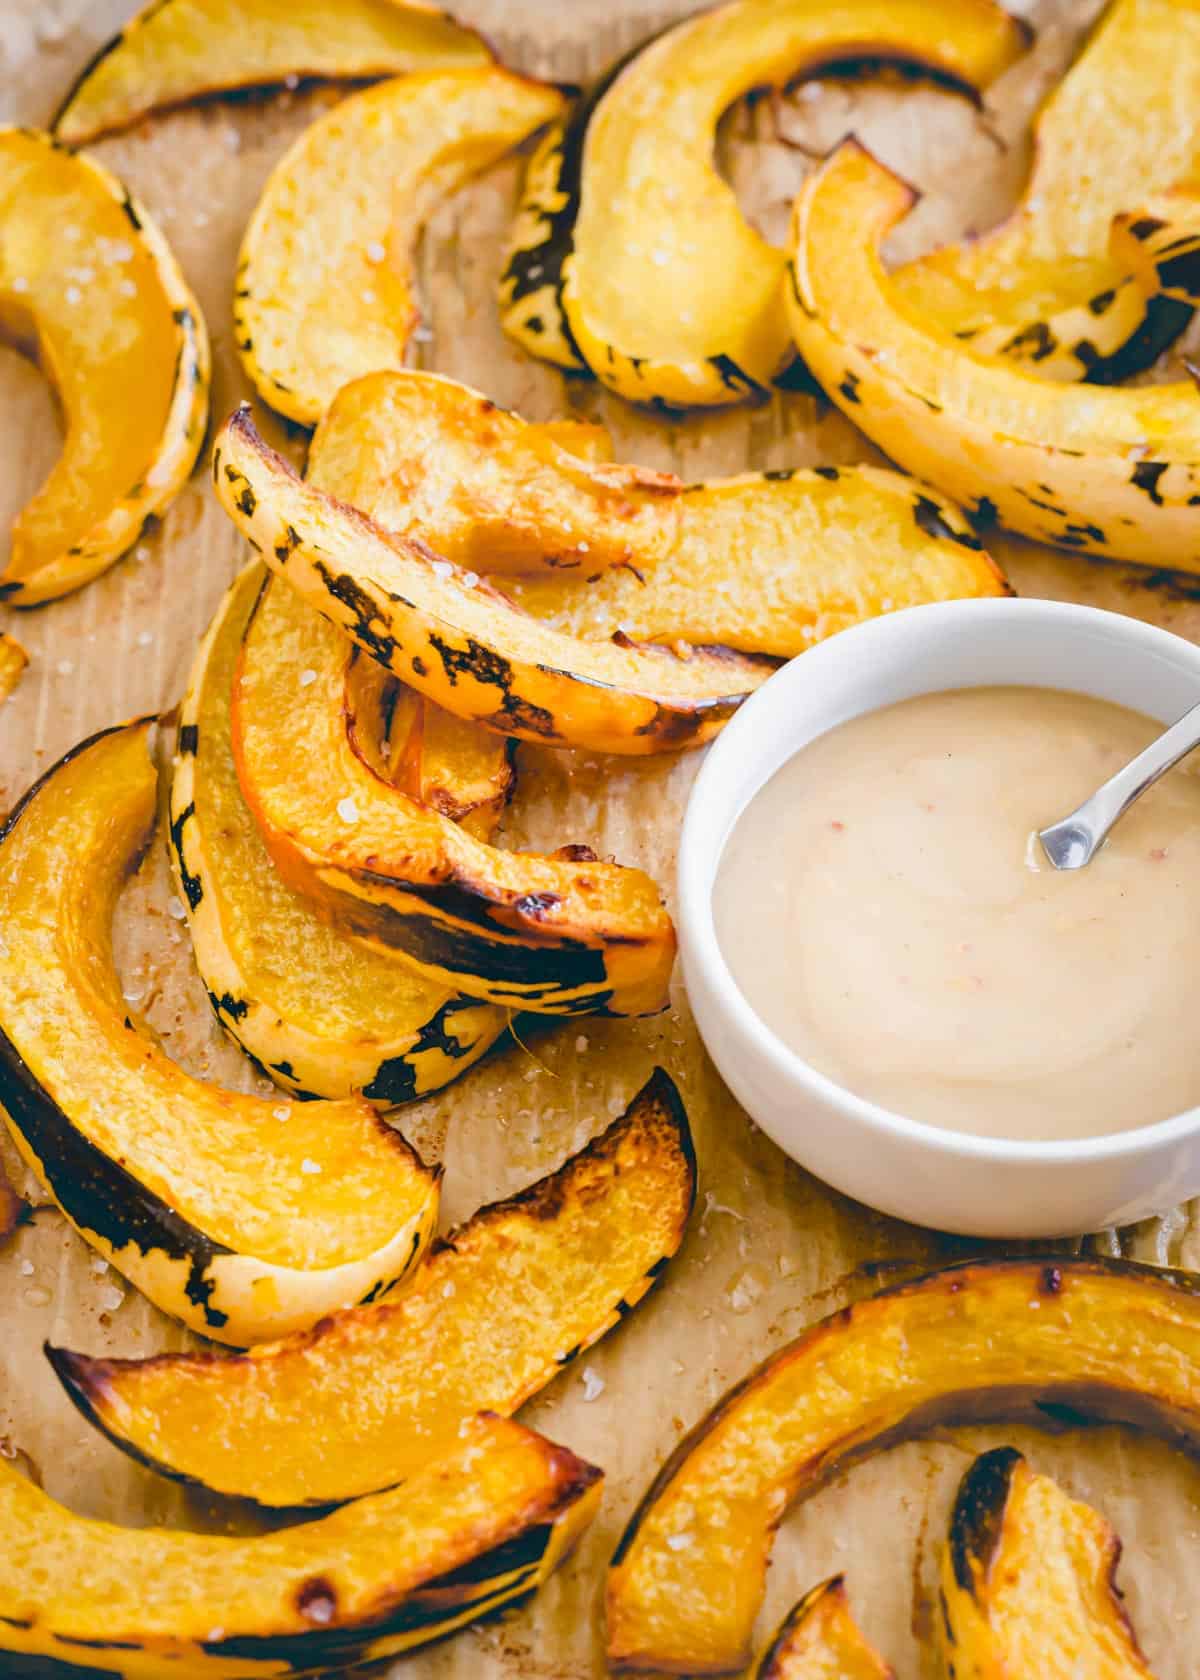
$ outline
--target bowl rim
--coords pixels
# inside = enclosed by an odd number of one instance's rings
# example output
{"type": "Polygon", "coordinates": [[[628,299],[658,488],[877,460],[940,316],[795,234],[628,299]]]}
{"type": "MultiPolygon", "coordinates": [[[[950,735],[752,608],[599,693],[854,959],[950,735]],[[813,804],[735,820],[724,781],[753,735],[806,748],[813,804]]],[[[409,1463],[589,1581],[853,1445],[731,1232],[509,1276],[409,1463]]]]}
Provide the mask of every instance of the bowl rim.
{"type": "MultiPolygon", "coordinates": [[[[1137,655],[1193,665],[1200,691],[1200,647],[1167,630],[1123,614],[1076,603],[1014,596],[976,598],[908,607],[852,626],[790,660],[747,700],[711,746],[690,792],[681,829],[676,871],[681,945],[686,981],[693,967],[702,971],[715,1007],[729,1016],[743,1040],[785,1081],[837,1110],[864,1129],[947,1158],[982,1163],[1053,1166],[1133,1159],[1191,1139],[1200,1131],[1200,1103],[1167,1118],[1109,1134],[1066,1140],[995,1138],[936,1126],[907,1116],[848,1090],[793,1051],[755,1012],[729,968],[716,936],[711,892],[731,826],[709,869],[703,854],[712,847],[712,831],[726,821],[730,801],[721,779],[752,726],[778,711],[795,707],[793,693],[812,654],[854,661],[863,641],[906,635],[916,615],[927,625],[938,614],[946,634],[962,635],[974,621],[994,617],[1056,620],[1064,631],[1101,630],[1124,638],[1137,655]]],[[[922,693],[954,692],[934,685],[922,693]]],[[[769,778],[763,777],[749,797],[753,798],[769,778]]],[[[1068,686],[1066,692],[1089,692],[1068,686]]]]}

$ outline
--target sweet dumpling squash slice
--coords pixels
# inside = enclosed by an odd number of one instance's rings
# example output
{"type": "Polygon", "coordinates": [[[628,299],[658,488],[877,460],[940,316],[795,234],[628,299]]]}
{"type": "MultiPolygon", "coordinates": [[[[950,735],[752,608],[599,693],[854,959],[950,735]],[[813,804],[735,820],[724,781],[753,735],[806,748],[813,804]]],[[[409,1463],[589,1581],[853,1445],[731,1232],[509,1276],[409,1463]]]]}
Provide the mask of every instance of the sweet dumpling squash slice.
{"type": "Polygon", "coordinates": [[[835,1576],[812,1589],[790,1611],[759,1660],[752,1680],[895,1680],[894,1673],[862,1635],[851,1614],[842,1576],[835,1576]]]}
{"type": "Polygon", "coordinates": [[[684,486],[634,467],[596,466],[578,456],[575,437],[560,446],[561,426],[530,425],[453,380],[401,370],[359,380],[338,394],[314,436],[309,477],[389,530],[400,531],[483,572],[502,572],[502,591],[537,618],[582,639],[607,640],[619,631],[640,640],[722,646],[785,658],[871,614],[932,600],[1004,593],[1007,585],[961,514],[929,487],[872,466],[788,469],[684,486]]]}
{"type": "Polygon", "coordinates": [[[975,511],[992,515],[1019,533],[1079,552],[1190,571],[1197,569],[1196,501],[1200,494],[1200,395],[1191,382],[1130,389],[1107,389],[1059,384],[979,356],[907,302],[883,270],[878,246],[913,203],[911,190],[855,141],[847,141],[808,180],[797,199],[793,222],[788,310],[797,347],[826,392],[881,449],[975,511]]]}
{"type": "Polygon", "coordinates": [[[964,1264],[889,1290],[824,1319],[750,1373],[682,1441],[661,1470],[624,1533],[610,1569],[607,1600],[609,1666],[697,1675],[739,1670],[746,1662],[775,1530],[788,1504],[813,1492],[842,1467],[940,1423],[1028,1415],[1036,1421],[1058,1402],[1079,1412],[1132,1422],[1193,1445],[1200,1437],[1200,1298],[1192,1276],[1112,1261],[1021,1259],[964,1264]]]}
{"type": "Polygon", "coordinates": [[[474,389],[442,376],[413,370],[385,371],[353,382],[337,393],[313,440],[308,476],[391,531],[418,538],[448,561],[489,574],[559,570],[577,577],[627,563],[641,567],[664,556],[673,545],[683,484],[673,475],[595,459],[598,429],[570,423],[530,424],[474,389]]]}
{"type": "Polygon", "coordinates": [[[34,129],[0,127],[0,337],[35,357],[49,378],[61,408],[64,431],[62,454],[43,486],[15,519],[8,565],[0,573],[0,600],[22,608],[57,598],[98,576],[135,542],[147,518],[162,513],[186,481],[201,447],[207,418],[209,349],[203,317],[162,234],[120,181],[89,156],[74,156],[34,129]]]}
{"type": "Polygon", "coordinates": [[[151,111],[205,95],[282,83],[294,77],[357,78],[485,64],[491,56],[483,38],[424,0],[338,0],[335,29],[326,0],[152,0],[92,59],[66,97],[53,126],[56,139],[73,146],[132,124],[151,111]]]}
{"type": "Polygon", "coordinates": [[[400,1488],[361,1500],[314,1521],[247,1538],[156,1529],[127,1529],[74,1515],[0,1461],[0,1660],[6,1673],[49,1680],[76,1680],[91,1674],[135,1680],[269,1680],[316,1675],[389,1658],[451,1632],[538,1588],[563,1559],[596,1513],[602,1473],[567,1450],[510,1421],[484,1416],[465,1423],[438,1459],[400,1488]]]}
{"type": "Polygon", "coordinates": [[[305,425],[315,425],[342,384],[379,369],[402,366],[411,330],[418,324],[413,266],[417,236],[432,203],[493,163],[562,111],[563,95],[554,87],[489,66],[398,77],[350,96],[305,130],[275,168],[249,223],[240,254],[234,304],[236,340],[247,374],[272,408],[305,425]]]}
{"type": "Polygon", "coordinates": [[[555,1172],[508,1200],[483,1208],[434,1247],[410,1288],[394,1299],[337,1312],[310,1332],[230,1359],[174,1354],[140,1360],[93,1359],[61,1348],[47,1353],[72,1399],[119,1447],[161,1472],[215,1491],[279,1508],[336,1502],[406,1480],[449,1448],[464,1420],[478,1406],[511,1414],[625,1317],[652,1289],[682,1241],[695,1190],[695,1164],[686,1113],[670,1077],[659,1069],[621,1117],[555,1172]]]}
{"type": "MultiPolygon", "coordinates": [[[[1018,55],[1027,40],[1021,26],[991,0],[962,0],[950,9],[934,0],[859,0],[832,9],[820,0],[735,0],[690,17],[649,44],[618,74],[589,113],[585,133],[568,136],[579,171],[558,169],[558,196],[566,202],[546,216],[543,250],[523,230],[517,263],[522,280],[543,286],[553,267],[569,343],[600,381],[632,401],[682,406],[730,404],[764,389],[789,359],[790,348],[779,305],[784,257],[748,224],[713,162],[716,124],[727,106],[754,87],[785,84],[827,64],[861,58],[892,59],[969,89],[983,88],[1018,55]]],[[[553,151],[539,153],[530,185],[544,203],[553,151]]],[[[514,261],[511,257],[501,305],[512,303],[514,261]]]]}
{"type": "Polygon", "coordinates": [[[894,272],[893,283],[906,306],[937,319],[974,351],[1025,364],[1044,378],[1113,383],[1146,368],[1186,325],[1191,313],[1179,300],[1145,295],[1108,242],[1111,217],[1170,187],[1200,161],[1195,112],[1200,100],[1200,7],[1195,0],[1114,0],[1060,84],[1052,91],[1036,120],[1032,173],[1013,215],[985,235],[940,248],[894,272]]]}
{"type": "MultiPolygon", "coordinates": [[[[238,786],[230,734],[230,694],[245,629],[268,574],[256,561],[233,583],[197,653],[180,716],[170,793],[170,849],[176,887],[187,913],[195,960],[219,1022],[277,1083],[310,1097],[341,1098],[360,1090],[373,1101],[397,1104],[441,1087],[474,1063],[507,1027],[507,1013],[432,983],[407,965],[340,934],[317,916],[309,903],[284,885],[268,854],[238,786]]],[[[508,761],[496,736],[483,735],[502,763],[508,761]]],[[[407,734],[425,733],[419,716],[407,721],[407,734]]],[[[431,774],[419,746],[418,776],[431,774]]]]}
{"type": "Polygon", "coordinates": [[[1100,1512],[1068,1497],[1050,1478],[1034,1473],[1016,1450],[1002,1447],[979,1457],[963,1477],[954,1508],[949,1539],[942,1553],[941,1615],[934,1618],[944,1669],[958,1680],[1011,1680],[1012,1676],[1035,1675],[1041,1680],[1154,1680],[1139,1648],[1114,1579],[1122,1544],[1100,1512]]]}
{"type": "Polygon", "coordinates": [[[773,663],[718,649],[695,648],[684,658],[664,648],[635,646],[625,638],[601,645],[563,635],[523,614],[495,590],[417,543],[388,534],[367,517],[298,479],[284,461],[266,446],[243,408],[222,426],[213,451],[213,478],[221,505],[272,568],[309,603],[409,686],[456,714],[517,738],[636,755],[696,745],[716,732],[746,696],[772,673],[773,663]]]}
{"type": "Polygon", "coordinates": [[[110,926],[117,895],[154,829],[157,783],[147,750],[149,723],[109,731],[73,751],[31,790],[8,823],[0,848],[0,1098],[16,1146],[79,1233],[159,1307],[205,1336],[239,1345],[309,1326],[326,1312],[391,1286],[419,1260],[436,1222],[439,1178],[363,1099],[305,1104],[227,1091],[187,1076],[130,1017],[113,961],[110,926]]]}

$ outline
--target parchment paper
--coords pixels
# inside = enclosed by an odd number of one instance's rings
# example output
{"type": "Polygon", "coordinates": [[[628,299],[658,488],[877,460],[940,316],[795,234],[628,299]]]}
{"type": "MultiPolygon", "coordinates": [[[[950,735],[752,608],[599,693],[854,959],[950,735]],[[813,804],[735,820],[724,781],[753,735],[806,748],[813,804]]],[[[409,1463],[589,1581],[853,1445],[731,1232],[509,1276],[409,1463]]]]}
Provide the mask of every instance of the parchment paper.
{"type": "MultiPolygon", "coordinates": [[[[579,1365],[522,1414],[608,1471],[603,1513],[573,1562],[524,1610],[395,1665],[407,1680],[578,1680],[603,1673],[600,1609],[604,1564],[629,1511],[667,1451],[733,1380],[811,1321],[895,1274],[982,1249],[888,1221],[842,1199],[797,1169],[747,1121],[704,1058],[678,980],[671,1012],[646,1023],[573,1023],[488,1063],[403,1118],[410,1137],[446,1161],[445,1216],[449,1222],[548,1171],[620,1110],[657,1061],[680,1081],[697,1138],[702,1189],[692,1229],[663,1289],[582,1362],[605,1386],[588,1402],[579,1365]]],[[[921,1640],[930,1624],[936,1554],[956,1480],[980,1446],[1010,1439],[1078,1494],[1098,1502],[1127,1541],[1120,1579],[1159,1680],[1200,1673],[1196,1471],[1163,1447],[1107,1429],[1052,1437],[1011,1429],[951,1433],[894,1451],[844,1477],[788,1519],[776,1546],[761,1634],[806,1587],[845,1568],[856,1612],[905,1680],[933,1672],[921,1640]]],[[[93,729],[178,699],[197,638],[239,562],[240,544],[199,472],[157,529],[111,572],[79,594],[31,614],[0,613],[33,657],[15,696],[0,708],[0,811],[61,752],[93,729]]],[[[962,102],[937,92],[825,84],[822,92],[733,112],[722,138],[722,160],[748,211],[776,238],[810,158],[852,129],[926,191],[897,256],[999,219],[1018,190],[1028,163],[1028,116],[1098,9],[1090,0],[1047,0],[1030,8],[1039,44],[990,94],[988,126],[962,102]]],[[[415,347],[417,363],[472,382],[535,420],[573,411],[611,425],[621,458],[679,470],[687,479],[757,467],[878,458],[841,415],[801,396],[669,425],[523,357],[499,333],[492,292],[519,170],[504,165],[438,209],[424,243],[420,274],[429,338],[415,347]]],[[[184,1345],[188,1338],[95,1260],[54,1211],[42,1211],[0,1251],[0,1427],[3,1447],[75,1509],[125,1522],[228,1527],[229,1513],[205,1508],[107,1446],[66,1401],[40,1352],[43,1338],[92,1351],[143,1354],[184,1345]]],[[[229,305],[238,236],[269,168],[302,124],[339,94],[328,88],[173,112],[96,148],[158,216],[205,308],[215,347],[214,413],[221,417],[245,391],[233,350],[229,305]]],[[[582,841],[645,868],[671,889],[677,822],[699,757],[614,763],[522,747],[520,791],[505,830],[514,845],[582,841]]],[[[213,1025],[181,925],[166,914],[167,878],[160,850],[122,908],[118,942],[128,990],[183,1064],[216,1079],[253,1084],[244,1061],[213,1025]]],[[[514,66],[580,80],[688,6],[619,0],[460,0],[514,66]]],[[[86,56],[132,12],[130,0],[1,0],[0,119],[45,122],[86,56]]],[[[1098,603],[1200,638],[1200,606],[1133,573],[1003,540],[994,545],[1022,591],[1098,603]]],[[[5,523],[36,487],[58,447],[52,402],[39,374],[6,350],[0,353],[0,517],[5,523]]],[[[1140,1229],[1100,1237],[1102,1249],[1200,1266],[1200,1235],[1192,1207],[1140,1229]]],[[[0,1140],[17,1187],[37,1194],[0,1140]]]]}

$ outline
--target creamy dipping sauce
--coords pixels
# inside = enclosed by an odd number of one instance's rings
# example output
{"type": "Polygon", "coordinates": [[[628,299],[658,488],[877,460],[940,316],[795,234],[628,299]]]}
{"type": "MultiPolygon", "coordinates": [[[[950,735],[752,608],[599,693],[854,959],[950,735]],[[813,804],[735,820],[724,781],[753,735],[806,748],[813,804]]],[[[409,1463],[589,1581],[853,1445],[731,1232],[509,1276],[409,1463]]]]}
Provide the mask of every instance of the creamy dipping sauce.
{"type": "Polygon", "coordinates": [[[1057,873],[1043,856],[1034,831],[1067,814],[1164,728],[1163,724],[1087,696],[1016,687],[958,691],[920,697],[852,720],[800,750],[749,803],[724,850],[714,891],[715,926],[723,953],[747,1001],[780,1039],[839,1085],[905,1116],[945,1128],[995,1137],[1068,1140],[1121,1131],[1167,1118],[1200,1102],[1200,775],[1184,764],[1141,798],[1086,869],[1057,873]]]}

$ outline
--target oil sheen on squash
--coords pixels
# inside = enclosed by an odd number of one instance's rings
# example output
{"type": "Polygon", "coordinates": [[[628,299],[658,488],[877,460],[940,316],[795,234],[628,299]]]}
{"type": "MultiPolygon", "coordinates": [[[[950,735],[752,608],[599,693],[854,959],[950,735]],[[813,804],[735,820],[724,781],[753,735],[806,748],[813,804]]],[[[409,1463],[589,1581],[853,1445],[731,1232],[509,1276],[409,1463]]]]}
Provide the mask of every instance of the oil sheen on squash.
{"type": "Polygon", "coordinates": [[[725,847],[713,898],[719,942],[739,986],[771,1031],[818,1070],[856,1094],[919,1122],[984,1136],[1051,1140],[1108,1134],[1164,1120],[1200,1101],[1200,1043],[1190,1028],[1199,961],[1191,931],[1200,917],[1200,775],[1186,765],[1161,781],[1123,818],[1087,869],[1057,872],[1044,857],[1035,832],[1066,814],[1161,733],[1162,723],[1090,697],[1038,689],[994,688],[927,694],[853,719],[802,748],[749,803],[725,847]]]}

